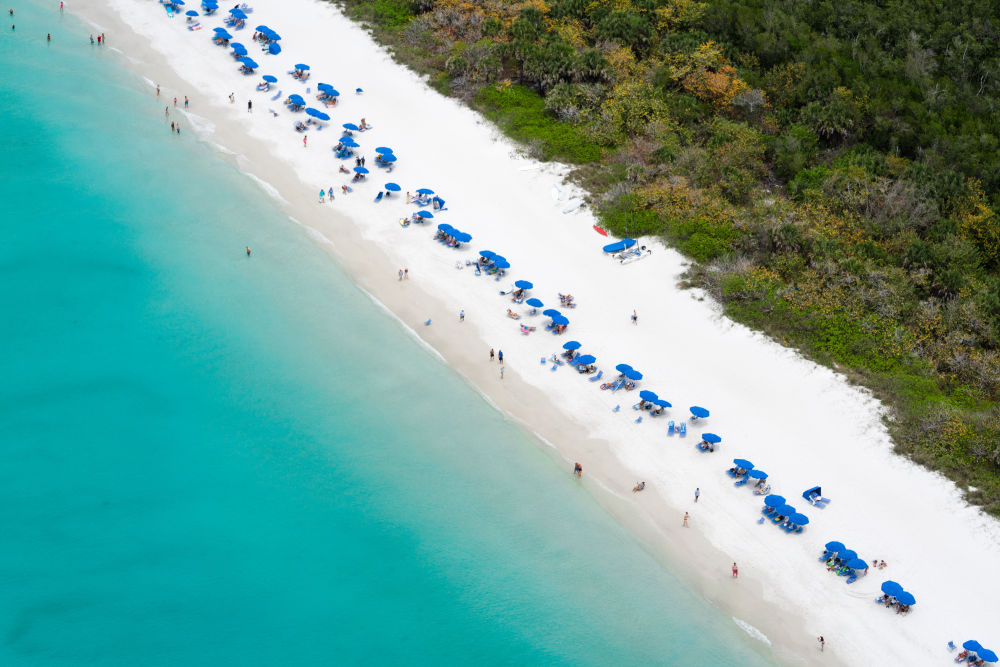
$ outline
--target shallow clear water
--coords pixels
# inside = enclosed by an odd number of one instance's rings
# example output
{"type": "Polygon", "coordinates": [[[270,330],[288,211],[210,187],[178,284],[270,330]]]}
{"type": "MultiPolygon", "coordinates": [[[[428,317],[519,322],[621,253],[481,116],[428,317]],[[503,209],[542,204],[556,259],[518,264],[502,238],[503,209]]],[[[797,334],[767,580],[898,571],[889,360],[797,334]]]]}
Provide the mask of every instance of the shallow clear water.
{"type": "Polygon", "coordinates": [[[762,663],[732,621],[683,587],[530,439],[494,410],[380,310],[248,180],[190,134],[170,135],[161,105],[109,50],[90,47],[86,28],[44,2],[17,8],[17,31],[0,37],[0,145],[5,146],[0,171],[0,455],[0,665],[96,664],[117,665],[444,663],[601,665],[637,661],[682,665],[762,663]]]}

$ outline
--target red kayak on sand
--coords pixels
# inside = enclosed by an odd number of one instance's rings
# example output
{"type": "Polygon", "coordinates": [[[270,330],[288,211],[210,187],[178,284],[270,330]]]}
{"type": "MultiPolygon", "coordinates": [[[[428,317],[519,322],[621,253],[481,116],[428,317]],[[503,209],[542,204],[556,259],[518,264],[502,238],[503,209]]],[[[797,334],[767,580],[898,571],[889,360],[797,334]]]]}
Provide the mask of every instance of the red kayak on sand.
{"type": "Polygon", "coordinates": [[[599,226],[594,224],[593,229],[603,236],[607,236],[608,232],[599,226]]]}

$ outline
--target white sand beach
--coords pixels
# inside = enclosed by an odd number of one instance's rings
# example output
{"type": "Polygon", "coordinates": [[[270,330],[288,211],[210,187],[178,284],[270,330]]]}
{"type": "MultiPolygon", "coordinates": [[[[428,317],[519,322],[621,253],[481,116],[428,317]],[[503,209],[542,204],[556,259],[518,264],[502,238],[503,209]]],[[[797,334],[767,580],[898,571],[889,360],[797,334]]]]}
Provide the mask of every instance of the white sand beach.
{"type": "MultiPolygon", "coordinates": [[[[638,532],[669,566],[714,603],[767,636],[779,660],[787,664],[942,664],[951,659],[945,644],[973,639],[1000,650],[1000,581],[991,570],[1000,560],[1000,523],[964,503],[953,483],[892,453],[880,403],[836,374],[722,317],[718,306],[695,291],[676,287],[686,261],[654,239],[639,239],[653,254],[626,266],[600,252],[609,240],[592,230],[596,220],[586,208],[562,213],[580,193],[564,182],[566,167],[529,160],[478,115],[430,89],[417,74],[395,63],[362,29],[319,0],[256,0],[246,29],[232,32],[261,66],[256,76],[242,76],[230,51],[211,42],[212,29],[222,25],[225,11],[200,18],[201,31],[189,31],[183,15],[170,18],[156,0],[81,0],[66,6],[103,32],[133,70],[161,87],[161,98],[174,118],[252,175],[350,271],[354,279],[502,409],[553,446],[571,472],[573,460],[583,463],[583,481],[606,508],[638,532]],[[650,389],[674,405],[667,415],[635,422],[638,391],[605,392],[569,367],[539,362],[577,339],[609,380],[623,361],[644,374],[639,389],[650,389]],[[737,456],[767,472],[773,490],[811,519],[802,534],[788,534],[761,518],[762,499],[725,474],[737,456]],[[313,107],[319,82],[332,83],[342,94],[326,129],[308,132],[308,148],[292,125],[305,116],[287,111],[280,99],[297,92],[313,107]],[[355,135],[372,174],[345,196],[339,188],[350,181],[332,152],[342,125],[365,117],[375,129],[355,135]],[[840,540],[865,560],[889,563],[848,585],[817,561],[826,541],[840,540]],[[499,294],[520,278],[535,284],[530,294],[569,317],[569,330],[559,337],[544,330],[547,319],[499,294]],[[448,206],[427,224],[401,227],[399,219],[416,211],[403,194],[432,187],[448,206]],[[873,602],[886,579],[898,581],[918,602],[904,617],[873,602]],[[464,265],[486,248],[506,256],[512,266],[499,282],[464,265]],[[473,235],[472,243],[455,250],[432,240],[439,221],[473,235]],[[260,23],[281,33],[282,54],[264,55],[250,37],[260,23]],[[667,420],[687,421],[692,404],[710,408],[710,418],[689,426],[687,437],[667,436],[667,420]],[[374,166],[374,146],[391,146],[399,159],[390,175],[374,166]],[[812,508],[800,494],[818,484],[832,501],[826,509],[812,508]],[[387,180],[401,184],[404,193],[376,204],[372,201],[387,180]],[[695,447],[705,430],[724,438],[713,454],[695,447]],[[312,77],[303,84],[286,74],[295,63],[309,63],[312,77]],[[491,346],[505,354],[505,378],[487,358],[491,346]],[[255,91],[262,73],[279,77],[269,93],[255,91]],[[572,293],[579,307],[561,309],[559,293],[572,293]],[[192,100],[188,114],[173,110],[173,97],[192,100]],[[318,192],[333,185],[336,201],[319,204],[318,192]],[[398,268],[408,267],[409,281],[397,281],[398,268]],[[824,635],[827,648],[821,657],[816,636],[824,635]],[[732,561],[739,564],[740,579],[729,576],[732,561]],[[691,514],[690,528],[680,527],[685,510],[691,514]],[[630,492],[639,480],[647,482],[643,493],[630,492]],[[522,315],[518,322],[506,317],[508,307],[522,315]],[[522,336],[521,323],[538,328],[522,336]]],[[[244,242],[234,238],[234,259],[240,259],[244,242]]]]}

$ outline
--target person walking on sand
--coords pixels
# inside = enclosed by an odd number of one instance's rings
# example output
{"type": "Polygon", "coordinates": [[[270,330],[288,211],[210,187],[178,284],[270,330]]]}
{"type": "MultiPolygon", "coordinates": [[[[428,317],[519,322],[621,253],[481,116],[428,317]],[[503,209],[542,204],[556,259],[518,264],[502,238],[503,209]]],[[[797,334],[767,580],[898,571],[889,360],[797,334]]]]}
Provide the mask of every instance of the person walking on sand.
{"type": "Polygon", "coordinates": [[[186,110],[189,106],[189,99],[186,95],[184,98],[184,107],[186,110]]]}
{"type": "Polygon", "coordinates": [[[492,348],[491,347],[489,354],[489,356],[490,362],[494,361],[495,355],[494,349],[492,348]]]}
{"type": "Polygon", "coordinates": [[[246,249],[246,254],[249,258],[251,256],[251,252],[252,252],[251,248],[248,246],[246,246],[245,251],[246,249]]]}
{"type": "Polygon", "coordinates": [[[574,475],[578,477],[579,479],[582,475],[582,466],[579,462],[575,462],[574,467],[574,475]]]}
{"type": "Polygon", "coordinates": [[[325,191],[321,189],[320,193],[319,194],[319,203],[325,203],[325,191]]]}
{"type": "Polygon", "coordinates": [[[696,488],[695,492],[694,493],[694,502],[697,503],[699,499],[700,495],[700,488],[696,488]]]}
{"type": "Polygon", "coordinates": [[[304,136],[303,139],[303,147],[307,147],[307,144],[308,136],[304,136]]]}
{"type": "Polygon", "coordinates": [[[459,316],[460,322],[464,322],[465,320],[465,314],[464,309],[462,309],[459,316]]]}
{"type": "Polygon", "coordinates": [[[404,268],[404,280],[408,280],[409,276],[408,272],[408,268],[404,268]]]}
{"type": "Polygon", "coordinates": [[[631,318],[633,325],[637,325],[637,320],[638,318],[637,313],[634,309],[631,318]]]}
{"type": "Polygon", "coordinates": [[[500,379],[503,380],[504,378],[504,374],[505,368],[502,366],[501,365],[499,369],[500,375],[500,379]]]}
{"type": "Polygon", "coordinates": [[[683,518],[682,527],[689,527],[688,525],[689,513],[686,511],[683,518]]]}
{"type": "Polygon", "coordinates": [[[160,95],[160,86],[158,83],[156,86],[156,96],[159,97],[160,95]]]}
{"type": "Polygon", "coordinates": [[[738,578],[738,568],[736,563],[734,562],[732,565],[732,578],[738,578]]]}
{"type": "Polygon", "coordinates": [[[825,640],[823,636],[820,636],[817,638],[819,643],[821,652],[824,652],[825,644],[825,640]]]}
{"type": "Polygon", "coordinates": [[[247,106],[248,113],[252,113],[252,100],[248,100],[248,108],[247,106]]]}
{"type": "Polygon", "coordinates": [[[398,271],[398,281],[402,281],[403,279],[403,270],[401,267],[398,271]]]}
{"type": "Polygon", "coordinates": [[[498,350],[498,363],[502,366],[504,363],[504,356],[502,350],[498,350]]]}
{"type": "Polygon", "coordinates": [[[229,96],[229,99],[231,103],[235,103],[235,95],[232,91],[229,96]]]}

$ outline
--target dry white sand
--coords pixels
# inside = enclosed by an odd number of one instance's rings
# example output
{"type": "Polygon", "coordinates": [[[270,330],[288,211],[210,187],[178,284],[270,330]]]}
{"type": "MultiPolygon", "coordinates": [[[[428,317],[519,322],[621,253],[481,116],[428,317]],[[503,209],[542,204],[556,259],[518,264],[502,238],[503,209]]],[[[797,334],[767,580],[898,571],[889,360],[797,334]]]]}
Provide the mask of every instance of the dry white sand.
{"type": "Polygon", "coordinates": [[[709,599],[768,636],[780,661],[808,665],[818,660],[817,634],[827,638],[826,662],[850,664],[930,664],[946,660],[946,642],[976,638],[986,647],[1000,648],[999,579],[991,572],[1000,555],[999,523],[964,503],[953,483],[892,454],[879,403],[838,375],[720,316],[717,304],[675,286],[685,261],[654,240],[639,240],[655,251],[643,261],[623,266],[604,256],[589,211],[561,212],[579,194],[562,182],[566,168],[529,161],[477,115],[431,90],[412,72],[394,62],[361,30],[328,4],[314,0],[257,0],[247,29],[234,33],[266,72],[281,79],[269,94],[254,91],[259,76],[243,77],[229,51],[211,44],[211,29],[222,24],[223,14],[201,18],[202,31],[188,32],[183,15],[172,19],[152,0],[82,0],[71,8],[109,35],[109,48],[120,49],[132,68],[162,86],[162,98],[191,97],[190,128],[223,151],[270,193],[347,267],[354,279],[502,409],[555,447],[552,455],[584,464],[584,481],[608,510],[637,531],[657,554],[709,599]],[[675,404],[669,416],[634,423],[637,392],[610,394],[567,368],[538,363],[569,339],[579,339],[609,377],[617,363],[627,362],[645,374],[642,385],[675,404]],[[474,235],[471,248],[452,250],[431,240],[435,225],[400,227],[398,219],[416,210],[400,197],[374,205],[373,197],[389,179],[409,190],[430,186],[446,199],[448,209],[435,219],[474,235]],[[759,526],[761,500],[724,474],[734,457],[748,458],[769,474],[773,488],[812,520],[802,535],[788,535],[768,523],[759,526]],[[580,307],[562,311],[572,320],[567,336],[553,336],[544,330],[545,317],[524,315],[518,323],[506,317],[506,308],[528,312],[497,293],[519,278],[535,283],[531,295],[558,309],[557,292],[574,293],[580,307]],[[327,129],[310,132],[308,149],[291,126],[298,117],[270,96],[300,93],[312,104],[317,82],[331,83],[343,94],[327,129]],[[343,122],[358,122],[363,116],[375,127],[357,137],[373,175],[344,197],[338,188],[347,181],[331,151],[343,122]],[[848,586],[816,561],[823,544],[836,538],[867,560],[885,559],[890,565],[848,586]],[[456,266],[487,247],[507,257],[513,267],[500,283],[456,266]],[[916,596],[917,604],[905,618],[873,603],[882,581],[892,578],[916,596]],[[708,406],[713,415],[682,439],[665,435],[667,419],[685,420],[688,405],[708,406]],[[281,33],[282,55],[266,56],[249,39],[259,23],[281,33]],[[393,147],[400,160],[390,176],[373,167],[375,145],[393,147]],[[817,483],[833,501],[826,510],[812,509],[799,495],[817,483]],[[714,455],[695,450],[701,431],[718,432],[725,440],[714,455]],[[508,364],[505,380],[487,360],[488,348],[503,349],[508,364]],[[312,66],[310,82],[297,83],[285,73],[300,61],[312,66]],[[318,204],[318,192],[332,184],[339,190],[335,203],[318,204]],[[398,267],[409,267],[411,281],[396,281],[398,267]],[[521,321],[539,327],[529,336],[518,333],[521,321]],[[648,482],[643,494],[629,492],[638,479],[648,482]],[[733,560],[740,565],[740,580],[729,578],[733,560]],[[679,527],[684,511],[691,512],[691,528],[679,527]],[[564,190],[561,201],[553,200],[553,186],[564,190]]]}

